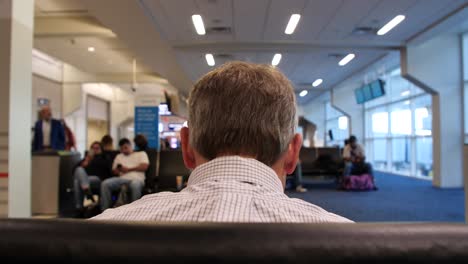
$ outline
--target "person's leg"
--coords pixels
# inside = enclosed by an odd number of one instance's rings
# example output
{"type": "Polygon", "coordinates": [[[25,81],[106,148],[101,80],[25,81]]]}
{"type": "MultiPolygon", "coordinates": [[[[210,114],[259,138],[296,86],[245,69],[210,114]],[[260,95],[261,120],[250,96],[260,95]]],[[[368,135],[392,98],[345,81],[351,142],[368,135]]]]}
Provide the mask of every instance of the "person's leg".
{"type": "Polygon", "coordinates": [[[302,167],[300,162],[298,162],[298,163],[295,170],[295,179],[296,191],[301,192],[305,192],[308,190],[304,188],[303,189],[302,182],[302,167]]]}
{"type": "Polygon", "coordinates": [[[89,188],[89,181],[88,176],[85,170],[81,167],[77,167],[75,170],[74,175],[74,188],[75,208],[80,210],[83,206],[83,198],[84,200],[83,192],[84,188],[89,188]]]}
{"type": "Polygon", "coordinates": [[[101,183],[101,194],[100,198],[101,210],[103,211],[109,208],[110,208],[112,201],[112,192],[120,189],[121,185],[129,182],[129,180],[118,177],[112,177],[105,180],[101,183]]]}
{"type": "Polygon", "coordinates": [[[129,182],[130,198],[130,202],[132,202],[140,198],[141,198],[143,188],[145,183],[144,180],[131,180],[130,184],[129,182]]]}
{"type": "Polygon", "coordinates": [[[351,162],[345,162],[344,173],[343,171],[343,176],[347,176],[351,175],[351,172],[353,168],[353,163],[351,162]]]}
{"type": "Polygon", "coordinates": [[[366,162],[365,165],[365,166],[367,173],[373,177],[374,177],[374,174],[372,165],[370,163],[366,162]]]}
{"type": "Polygon", "coordinates": [[[89,184],[89,189],[91,194],[92,192],[92,190],[98,191],[99,192],[101,184],[101,179],[97,176],[88,176],[89,184]]]}

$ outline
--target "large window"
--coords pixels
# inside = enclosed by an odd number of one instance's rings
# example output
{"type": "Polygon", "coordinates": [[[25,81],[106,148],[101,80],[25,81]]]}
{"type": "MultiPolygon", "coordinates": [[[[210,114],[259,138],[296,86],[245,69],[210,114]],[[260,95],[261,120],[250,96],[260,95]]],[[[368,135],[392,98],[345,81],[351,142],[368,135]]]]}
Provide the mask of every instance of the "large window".
{"type": "Polygon", "coordinates": [[[343,147],[345,139],[349,138],[349,123],[348,117],[344,115],[344,114],[333,107],[330,102],[327,102],[326,105],[325,117],[326,121],[326,146],[338,146],[343,147]]]}
{"type": "Polygon", "coordinates": [[[428,178],[432,178],[432,103],[431,96],[427,94],[401,77],[399,69],[397,69],[381,77],[385,82],[386,95],[376,100],[371,101],[365,104],[366,134],[366,138],[365,142],[368,159],[372,162],[376,170],[386,171],[399,174],[417,177],[428,178]]]}
{"type": "Polygon", "coordinates": [[[463,57],[462,61],[463,61],[464,91],[464,128],[465,140],[465,144],[468,144],[468,33],[466,33],[462,35],[462,40],[463,46],[462,44],[463,57]]]}

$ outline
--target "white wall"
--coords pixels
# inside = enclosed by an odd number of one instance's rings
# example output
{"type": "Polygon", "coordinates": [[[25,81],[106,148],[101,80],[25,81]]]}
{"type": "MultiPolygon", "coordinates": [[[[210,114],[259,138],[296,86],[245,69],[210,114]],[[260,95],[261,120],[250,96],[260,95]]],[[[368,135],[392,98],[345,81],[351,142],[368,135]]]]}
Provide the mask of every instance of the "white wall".
{"type": "Polygon", "coordinates": [[[314,141],[315,147],[321,147],[325,146],[325,106],[325,102],[330,99],[330,94],[327,92],[310,102],[304,105],[298,107],[298,115],[304,116],[304,118],[315,124],[317,128],[314,137],[314,141]]]}
{"type": "Polygon", "coordinates": [[[38,50],[34,49],[32,51],[32,69],[34,74],[38,75],[57,82],[63,82],[63,63],[57,60],[38,50]]]}
{"type": "Polygon", "coordinates": [[[360,105],[356,103],[354,95],[354,90],[362,85],[352,80],[350,81],[346,81],[344,82],[336,88],[332,90],[331,105],[345,114],[349,119],[349,129],[350,135],[355,135],[362,142],[364,142],[365,132],[364,109],[363,104],[360,105]]]}
{"type": "Polygon", "coordinates": [[[409,45],[404,53],[402,53],[402,75],[406,78],[432,94],[433,108],[433,121],[432,130],[433,136],[434,170],[434,178],[433,185],[440,187],[463,187],[463,168],[462,164],[463,154],[463,132],[462,123],[463,118],[462,114],[463,110],[462,83],[461,46],[460,37],[456,34],[449,34],[436,37],[422,44],[416,45],[409,45]]]}
{"type": "Polygon", "coordinates": [[[110,125],[111,129],[110,133],[116,143],[118,139],[118,128],[124,120],[127,120],[134,117],[134,95],[121,89],[121,88],[115,85],[99,83],[87,83],[82,85],[82,96],[81,101],[83,102],[78,110],[69,115],[66,119],[67,123],[75,133],[78,151],[84,153],[88,146],[86,146],[87,138],[87,130],[86,123],[87,115],[86,110],[88,95],[91,95],[110,103],[110,125]]]}
{"type": "Polygon", "coordinates": [[[59,120],[62,116],[62,84],[39,76],[33,73],[32,84],[32,125],[37,121],[39,107],[38,102],[38,98],[45,98],[49,99],[53,117],[59,120]]]}

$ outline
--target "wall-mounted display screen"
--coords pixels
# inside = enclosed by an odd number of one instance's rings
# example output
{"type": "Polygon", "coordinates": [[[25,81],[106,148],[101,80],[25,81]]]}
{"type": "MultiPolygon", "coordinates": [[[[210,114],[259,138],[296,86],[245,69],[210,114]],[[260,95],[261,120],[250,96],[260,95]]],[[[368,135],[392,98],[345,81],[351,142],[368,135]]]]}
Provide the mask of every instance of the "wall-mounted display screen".
{"type": "Polygon", "coordinates": [[[361,104],[365,102],[363,92],[361,89],[356,89],[355,92],[355,96],[357,104],[361,104]]]}
{"type": "Polygon", "coordinates": [[[373,99],[380,97],[385,95],[384,84],[385,83],[381,80],[379,79],[355,90],[355,95],[356,101],[359,105],[373,99]]]}

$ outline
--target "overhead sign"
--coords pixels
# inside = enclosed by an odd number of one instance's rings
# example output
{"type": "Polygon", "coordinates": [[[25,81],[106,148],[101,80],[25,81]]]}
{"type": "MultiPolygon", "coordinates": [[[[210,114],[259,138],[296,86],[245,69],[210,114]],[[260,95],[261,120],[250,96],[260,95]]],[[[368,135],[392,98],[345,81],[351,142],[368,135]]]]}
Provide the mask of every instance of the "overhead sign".
{"type": "Polygon", "coordinates": [[[152,148],[159,149],[159,109],[158,107],[160,102],[159,97],[150,97],[143,97],[137,98],[136,102],[135,111],[135,134],[144,134],[148,141],[148,147],[152,148]]]}

